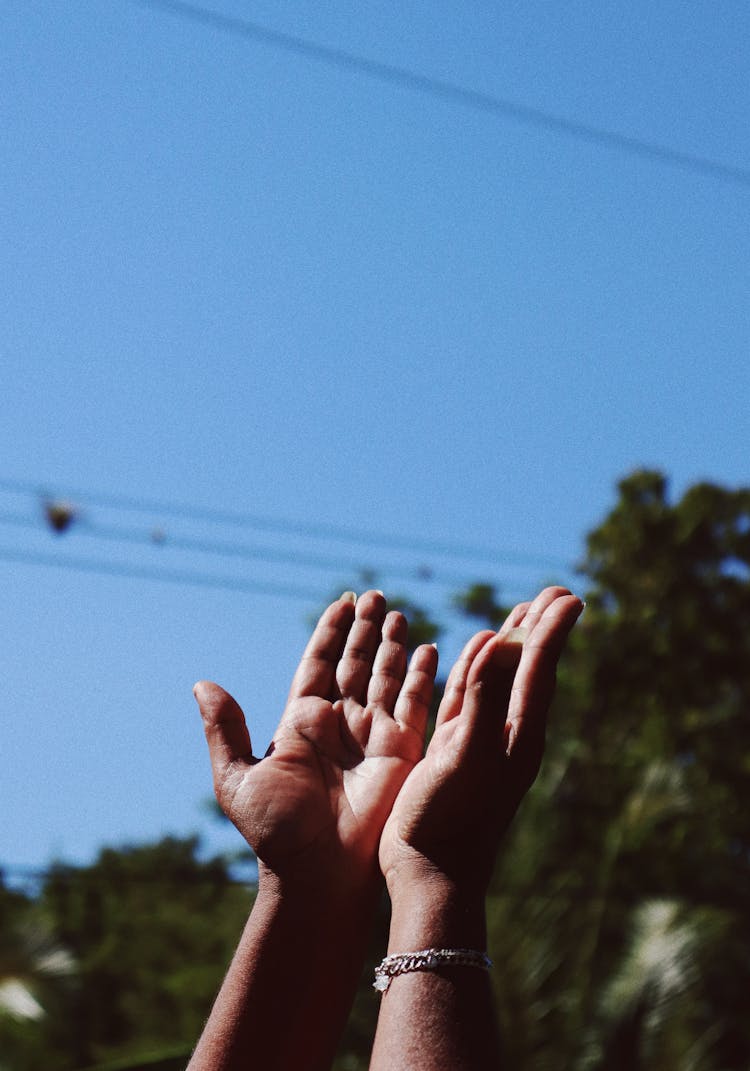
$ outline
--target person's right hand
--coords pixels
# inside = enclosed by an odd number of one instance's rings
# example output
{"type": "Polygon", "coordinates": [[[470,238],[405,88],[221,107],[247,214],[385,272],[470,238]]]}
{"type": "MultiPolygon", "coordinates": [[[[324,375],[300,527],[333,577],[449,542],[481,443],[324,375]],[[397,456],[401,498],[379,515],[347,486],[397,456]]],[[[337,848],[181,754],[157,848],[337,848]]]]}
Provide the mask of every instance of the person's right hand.
{"type": "Polygon", "coordinates": [[[287,705],[266,757],[254,758],[244,715],[235,700],[217,685],[203,680],[195,688],[210,751],[216,796],[224,811],[253,848],[264,870],[293,885],[323,890],[328,895],[380,883],[376,854],[383,826],[402,783],[422,754],[425,724],[437,666],[437,651],[427,644],[416,649],[407,670],[407,623],[401,612],[386,613],[386,601],[380,592],[368,591],[354,603],[343,596],[322,614],[293,680],[287,705]]]}
{"type": "Polygon", "coordinates": [[[481,631],[469,641],[449,675],[433,736],[424,757],[410,773],[396,799],[380,840],[379,862],[391,895],[409,885],[427,882],[433,887],[444,882],[483,898],[490,878],[499,840],[537,774],[544,747],[546,715],[554,693],[557,663],[567,636],[584,605],[565,588],[552,587],[544,590],[533,602],[516,606],[499,632],[481,631]],[[523,643],[513,642],[515,628],[525,629],[523,643]]]}

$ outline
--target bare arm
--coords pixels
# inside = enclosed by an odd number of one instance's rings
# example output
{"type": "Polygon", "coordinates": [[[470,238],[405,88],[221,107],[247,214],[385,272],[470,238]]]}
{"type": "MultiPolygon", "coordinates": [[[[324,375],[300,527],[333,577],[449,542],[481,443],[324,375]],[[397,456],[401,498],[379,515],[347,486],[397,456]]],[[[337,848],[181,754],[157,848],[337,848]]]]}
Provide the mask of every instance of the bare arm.
{"type": "Polygon", "coordinates": [[[203,681],[195,687],[210,750],[217,799],[255,851],[259,861],[259,894],[232,963],[190,1065],[190,1071],[281,1071],[329,1067],[357,985],[381,880],[376,858],[380,835],[396,794],[421,754],[425,719],[438,660],[432,647],[419,647],[406,670],[406,621],[399,613],[386,614],[383,595],[368,591],[355,605],[342,597],[323,614],[295,675],[286,709],[265,758],[254,758],[243,714],[233,699],[217,686],[203,681]]]}
{"type": "MultiPolygon", "coordinates": [[[[412,771],[395,802],[381,839],[380,860],[393,905],[389,953],[405,953],[431,948],[466,948],[484,952],[486,939],[485,898],[499,841],[537,772],[543,751],[546,714],[553,695],[557,661],[565,640],[581,610],[581,602],[564,589],[550,587],[532,603],[517,606],[497,636],[491,632],[480,632],[469,642],[450,675],[432,739],[423,760],[412,771]],[[514,640],[517,627],[524,628],[524,647],[514,640]]],[[[394,977],[383,997],[370,1071],[494,1071],[501,1066],[500,1043],[496,1028],[489,974],[475,967],[447,966],[435,970],[411,971],[394,977]]]]}

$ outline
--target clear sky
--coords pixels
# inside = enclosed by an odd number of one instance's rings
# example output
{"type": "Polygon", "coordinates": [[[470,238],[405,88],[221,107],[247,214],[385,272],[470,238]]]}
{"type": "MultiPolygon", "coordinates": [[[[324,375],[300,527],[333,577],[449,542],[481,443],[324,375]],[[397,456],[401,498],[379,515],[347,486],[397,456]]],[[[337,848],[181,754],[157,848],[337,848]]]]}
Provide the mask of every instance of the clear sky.
{"type": "MultiPolygon", "coordinates": [[[[413,595],[447,620],[451,592],[471,578],[494,580],[509,600],[529,594],[548,579],[570,579],[586,533],[613,503],[615,481],[638,465],[663,468],[676,492],[704,477],[731,486],[748,483],[750,182],[650,158],[331,64],[134,0],[5,0],[0,7],[2,161],[0,268],[0,577],[3,606],[0,863],[41,868],[53,858],[87,862],[99,847],[201,829],[210,846],[238,845],[201,812],[211,782],[191,684],[206,675],[230,688],[246,709],[259,751],[268,744],[311,614],[334,589],[352,584],[358,564],[379,570],[377,587],[413,595]],[[43,527],[33,487],[75,496],[85,515],[62,537],[43,527]],[[279,526],[228,525],[167,512],[168,503],[251,515],[279,526]],[[187,573],[193,584],[76,571],[81,560],[123,569],[187,573]],[[224,557],[178,546],[190,541],[230,544],[224,557]],[[125,500],[160,503],[160,509],[125,510],[125,500]],[[228,587],[200,584],[205,576],[226,578],[228,587]],[[361,542],[333,538],[343,528],[361,542]]],[[[407,5],[210,0],[210,10],[579,123],[739,168],[750,168],[750,10],[746,3],[572,3],[417,0],[407,5]]],[[[470,625],[455,622],[440,646],[445,667],[470,625]]]]}

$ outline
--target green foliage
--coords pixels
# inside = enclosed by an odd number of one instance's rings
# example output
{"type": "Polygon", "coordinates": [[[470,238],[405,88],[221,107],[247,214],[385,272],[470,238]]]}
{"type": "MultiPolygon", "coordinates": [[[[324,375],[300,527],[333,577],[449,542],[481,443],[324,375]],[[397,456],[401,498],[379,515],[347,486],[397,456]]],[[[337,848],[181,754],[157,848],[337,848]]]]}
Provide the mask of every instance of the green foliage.
{"type": "Polygon", "coordinates": [[[7,889],[0,883],[0,1068],[29,1068],[43,1066],[45,1059],[45,1047],[40,1037],[39,1024],[46,1016],[60,1014],[74,964],[68,952],[58,944],[35,903],[25,896],[7,889]]]}
{"type": "MultiPolygon", "coordinates": [[[[76,963],[76,984],[35,1027],[37,1042],[55,1055],[55,1068],[86,1067],[118,1058],[133,1065],[170,1047],[188,1053],[199,1033],[250,907],[252,894],[232,882],[223,859],[202,862],[196,857],[197,841],[168,838],[158,843],[130,848],[104,850],[95,864],[81,869],[60,865],[52,867],[35,909],[76,963]]],[[[14,1068],[41,1066],[16,1062],[14,1068]]]]}
{"type": "Polygon", "coordinates": [[[496,874],[490,924],[495,957],[501,964],[499,1005],[511,1066],[545,1068],[740,1069],[750,1063],[750,1029],[739,1005],[750,990],[750,934],[746,906],[750,889],[750,819],[743,803],[750,788],[750,678],[750,494],[700,484],[672,505],[663,475],[639,471],[621,483],[616,508],[590,536],[583,571],[590,581],[586,610],[564,662],[543,774],[520,814],[496,874]]]}
{"type": "MultiPolygon", "coordinates": [[[[543,772],[512,827],[494,877],[488,911],[489,937],[507,1065],[524,1071],[739,1071],[750,1066],[750,913],[750,673],[750,493],[699,483],[673,502],[664,475],[643,470],[621,481],[613,510],[588,537],[582,569],[588,606],[562,663],[543,772]]],[[[37,901],[0,889],[0,977],[22,977],[46,1014],[34,1023],[0,1014],[0,1066],[25,1071],[40,1067],[173,1070],[194,1044],[250,905],[250,894],[230,881],[226,861],[198,862],[195,841],[170,841],[104,853],[91,868],[54,867],[37,901]],[[39,973],[39,951],[50,940],[67,952],[76,971],[74,980],[39,973]]],[[[369,982],[387,934],[388,908],[384,900],[356,1002],[334,1071],[365,1071],[379,1006],[369,982]]],[[[454,603],[480,626],[497,627],[506,614],[492,586],[476,583],[454,603]]],[[[412,644],[435,640],[440,625],[405,600],[399,601],[412,623],[412,644]]],[[[354,587],[373,586],[374,574],[354,587]]]]}
{"type": "Polygon", "coordinates": [[[454,605],[462,613],[467,616],[477,618],[487,627],[496,630],[501,626],[509,611],[510,607],[505,607],[498,602],[495,589],[492,585],[484,583],[475,583],[465,591],[457,594],[454,598],[454,605]]]}

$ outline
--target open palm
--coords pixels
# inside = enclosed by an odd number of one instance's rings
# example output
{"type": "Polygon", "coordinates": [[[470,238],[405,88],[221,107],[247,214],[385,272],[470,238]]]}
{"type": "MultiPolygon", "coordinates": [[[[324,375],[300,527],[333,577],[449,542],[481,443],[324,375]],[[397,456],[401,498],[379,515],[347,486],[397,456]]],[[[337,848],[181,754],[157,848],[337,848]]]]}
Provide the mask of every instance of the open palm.
{"type": "Polygon", "coordinates": [[[217,685],[202,681],[194,689],[203,715],[218,802],[266,866],[277,875],[328,883],[337,875],[353,880],[374,873],[381,830],[404,780],[421,757],[428,707],[437,666],[437,654],[433,646],[418,647],[407,670],[407,624],[401,613],[386,613],[386,601],[379,592],[369,591],[354,604],[345,597],[330,605],[321,617],[295,674],[284,713],[265,758],[254,758],[244,715],[234,700],[217,685]]]}
{"type": "Polygon", "coordinates": [[[489,630],[478,633],[467,644],[449,676],[433,736],[423,760],[416,765],[403,786],[385,826],[380,847],[380,863],[389,885],[401,877],[432,870],[457,882],[475,881],[480,892],[489,880],[498,841],[536,775],[543,753],[547,710],[553,697],[557,662],[567,636],[581,610],[583,604],[566,589],[554,587],[545,589],[533,602],[516,605],[497,635],[489,630]],[[522,629],[523,645],[516,639],[515,629],[522,629]]]}

